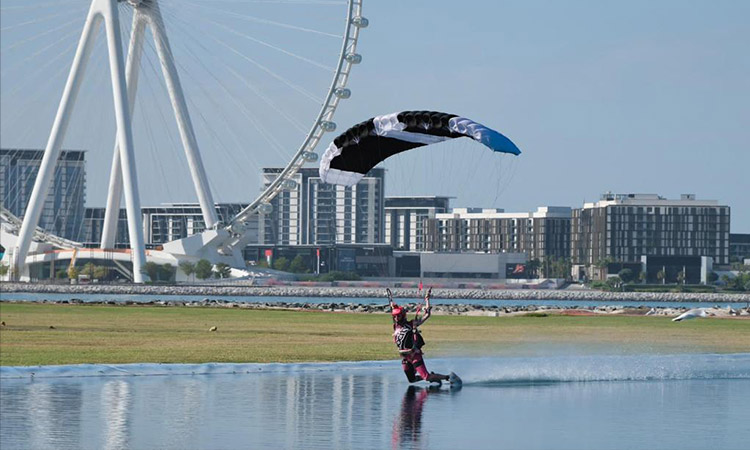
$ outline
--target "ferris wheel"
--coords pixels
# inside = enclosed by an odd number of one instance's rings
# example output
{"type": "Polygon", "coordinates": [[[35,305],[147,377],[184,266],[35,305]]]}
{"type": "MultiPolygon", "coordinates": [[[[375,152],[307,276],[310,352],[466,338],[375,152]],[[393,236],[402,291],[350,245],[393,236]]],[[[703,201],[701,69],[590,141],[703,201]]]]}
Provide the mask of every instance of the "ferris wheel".
{"type": "MultiPolygon", "coordinates": [[[[113,248],[122,195],[125,199],[135,281],[142,281],[142,269],[146,261],[143,231],[140,222],[139,168],[143,179],[142,163],[136,164],[136,154],[142,147],[157,147],[155,133],[168,126],[164,116],[173,114],[177,124],[176,137],[163,138],[170,148],[182,146],[186,157],[173,164],[187,166],[207,230],[212,233],[210,251],[201,254],[238,262],[237,249],[245,241],[245,224],[254,213],[271,211],[271,200],[282,190],[295,188],[294,175],[304,164],[318,160],[315,151],[324,134],[336,130],[334,116],[341,101],[352,96],[348,84],[353,67],[363,60],[357,49],[360,31],[369,25],[362,13],[362,0],[219,0],[212,2],[185,0],[40,0],[36,1],[2,0],[3,61],[3,113],[18,109],[2,129],[12,142],[2,146],[23,148],[25,137],[42,135],[29,117],[45,116],[41,111],[54,105],[56,111],[49,137],[20,230],[14,258],[21,272],[45,202],[66,133],[96,142],[96,135],[116,137],[112,156],[101,248],[113,248]],[[225,178],[206,171],[204,141],[210,141],[211,156],[249,141],[235,125],[243,120],[281,157],[283,168],[279,175],[238,214],[220,223],[215,210],[212,188],[225,178]],[[80,93],[89,83],[114,94],[109,105],[100,91],[90,87],[89,103],[80,108],[89,116],[75,133],[71,124],[76,102],[87,103],[80,93]],[[272,95],[289,98],[282,88],[315,103],[315,111],[291,99],[289,108],[272,95]],[[275,114],[295,132],[274,133],[265,119],[275,114]],[[114,129],[91,124],[114,110],[114,129]],[[151,102],[160,86],[167,94],[169,108],[151,102]],[[278,68],[259,57],[262,52],[279,56],[278,68]],[[263,111],[254,111],[245,100],[250,97],[263,111]],[[48,78],[36,83],[34,77],[46,71],[48,78]],[[326,46],[314,44],[314,38],[328,39],[326,46]],[[184,60],[193,58],[197,62],[191,70],[184,60]],[[28,128],[24,133],[16,133],[19,123],[28,128]],[[303,85],[310,79],[319,80],[313,87],[303,85]],[[289,74],[301,74],[302,81],[293,80],[289,74]],[[266,79],[250,79],[253,72],[266,79]],[[101,27],[105,38],[96,39],[101,27]],[[296,144],[290,144],[296,133],[299,137],[296,144]],[[157,109],[162,122],[153,118],[157,109]],[[294,10],[298,17],[287,17],[294,10]],[[72,56],[72,67],[65,62],[72,56]]],[[[244,156],[230,151],[222,170],[238,170],[244,156]]],[[[92,158],[101,158],[101,142],[92,143],[92,158]]],[[[169,179],[172,166],[160,171],[169,179]]],[[[232,178],[243,179],[245,168],[232,178]]]]}

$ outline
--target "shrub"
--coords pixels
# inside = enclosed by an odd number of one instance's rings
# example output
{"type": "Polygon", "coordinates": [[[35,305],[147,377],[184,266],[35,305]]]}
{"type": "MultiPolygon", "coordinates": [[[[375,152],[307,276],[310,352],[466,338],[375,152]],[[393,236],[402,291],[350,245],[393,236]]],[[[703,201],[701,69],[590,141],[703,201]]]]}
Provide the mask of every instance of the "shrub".
{"type": "Polygon", "coordinates": [[[273,263],[273,268],[280,271],[286,271],[289,267],[289,262],[287,258],[283,257],[278,257],[273,263]]]}
{"type": "Polygon", "coordinates": [[[195,270],[195,276],[199,279],[204,280],[210,278],[212,274],[212,265],[208,260],[202,259],[196,263],[195,270]]]}
{"type": "Polygon", "coordinates": [[[307,269],[304,259],[301,255],[297,255],[291,262],[289,266],[289,270],[293,273],[305,273],[307,269]]]}

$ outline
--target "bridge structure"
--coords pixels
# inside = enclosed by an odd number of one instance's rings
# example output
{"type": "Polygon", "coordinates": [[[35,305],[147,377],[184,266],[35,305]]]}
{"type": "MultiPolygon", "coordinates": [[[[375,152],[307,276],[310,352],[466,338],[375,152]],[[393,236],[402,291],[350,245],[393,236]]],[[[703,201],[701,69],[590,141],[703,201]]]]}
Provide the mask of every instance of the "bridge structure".
{"type": "Polygon", "coordinates": [[[10,278],[27,281],[30,277],[29,266],[35,263],[64,259],[75,260],[81,244],[46,233],[37,226],[69,123],[95,42],[103,24],[107,47],[117,129],[113,154],[102,237],[99,250],[79,250],[92,259],[101,258],[132,263],[132,280],[138,284],[148,280],[144,267],[147,261],[175,263],[205,259],[215,264],[222,262],[242,272],[245,267],[242,251],[251,238],[246,224],[254,214],[272,212],[271,200],[283,190],[296,188],[294,175],[304,164],[318,159],[315,149],[325,133],[335,131],[334,115],[341,100],[348,99],[352,94],[347,86],[353,67],[363,59],[356,49],[360,31],[368,26],[368,20],[362,16],[362,0],[346,0],[345,29],[333,76],[320,109],[304,139],[277,178],[268,186],[241,212],[225,223],[219,222],[181,82],[163,18],[159,0],[92,0],[24,217],[22,221],[3,208],[1,217],[11,260],[10,278]],[[185,154],[206,227],[204,232],[165,244],[157,251],[146,251],[141,220],[141,205],[136,171],[132,124],[146,29],[150,29],[185,154]],[[131,249],[114,250],[120,203],[124,195],[131,249]],[[120,3],[133,8],[131,32],[126,56],[120,34],[120,3]]]}

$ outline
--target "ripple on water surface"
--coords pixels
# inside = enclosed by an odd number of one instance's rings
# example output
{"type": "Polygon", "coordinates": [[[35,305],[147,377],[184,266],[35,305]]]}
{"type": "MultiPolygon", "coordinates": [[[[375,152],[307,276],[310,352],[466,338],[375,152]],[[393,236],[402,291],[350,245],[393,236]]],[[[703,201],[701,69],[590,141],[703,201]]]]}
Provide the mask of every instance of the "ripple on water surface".
{"type": "Polygon", "coordinates": [[[316,364],[94,365],[0,369],[0,448],[532,448],[742,448],[750,439],[750,354],[718,355],[689,355],[565,356],[530,358],[439,359],[426,361],[430,370],[458,372],[465,380],[464,389],[456,390],[408,386],[397,361],[380,362],[316,364]]]}

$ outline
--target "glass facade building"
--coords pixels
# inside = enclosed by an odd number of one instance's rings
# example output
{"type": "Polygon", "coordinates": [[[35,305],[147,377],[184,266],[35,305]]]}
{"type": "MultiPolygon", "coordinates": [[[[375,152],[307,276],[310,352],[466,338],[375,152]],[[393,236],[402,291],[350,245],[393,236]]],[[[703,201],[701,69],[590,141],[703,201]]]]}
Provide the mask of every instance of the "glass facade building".
{"type": "Polygon", "coordinates": [[[714,200],[697,200],[693,194],[683,194],[680,199],[668,199],[652,194],[608,194],[603,194],[600,202],[584,204],[584,208],[573,210],[571,255],[575,264],[590,265],[609,259],[619,262],[639,262],[642,256],[675,257],[694,257],[705,256],[713,258],[714,264],[729,264],[729,252],[730,208],[719,204],[714,200]]]}
{"type": "MultiPolygon", "coordinates": [[[[282,191],[272,202],[273,210],[270,214],[261,214],[260,219],[262,223],[259,244],[288,245],[372,244],[382,243],[384,238],[384,169],[373,169],[354,187],[346,187],[323,183],[319,176],[318,169],[303,168],[295,176],[294,180],[296,184],[293,188],[282,191]]],[[[274,181],[282,169],[278,168],[265,168],[262,175],[264,189],[274,181]]]]}
{"type": "Polygon", "coordinates": [[[500,209],[455,208],[449,213],[437,214],[435,218],[426,220],[425,233],[425,250],[436,252],[516,253],[525,253],[529,259],[537,259],[543,261],[551,257],[558,259],[568,259],[570,251],[571,207],[538,207],[536,212],[522,213],[507,213],[500,209]]]}
{"type": "Polygon", "coordinates": [[[425,226],[426,220],[435,218],[436,214],[445,213],[449,210],[450,198],[437,196],[417,196],[413,197],[385,197],[385,243],[393,246],[395,250],[417,252],[425,250],[425,226]]]}
{"type": "MultiPolygon", "coordinates": [[[[67,239],[78,240],[81,235],[83,226],[86,184],[85,151],[63,150],[56,165],[52,182],[46,197],[38,226],[50,233],[67,239]]],[[[0,200],[5,208],[19,218],[23,218],[31,196],[44,152],[43,150],[16,149],[0,149],[0,200]]]]}

